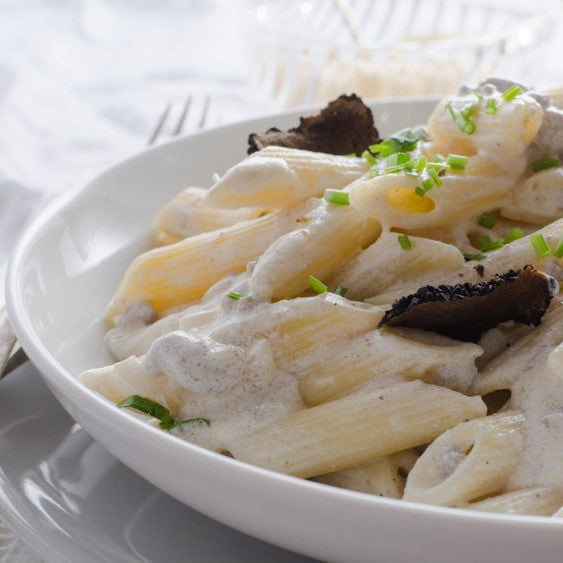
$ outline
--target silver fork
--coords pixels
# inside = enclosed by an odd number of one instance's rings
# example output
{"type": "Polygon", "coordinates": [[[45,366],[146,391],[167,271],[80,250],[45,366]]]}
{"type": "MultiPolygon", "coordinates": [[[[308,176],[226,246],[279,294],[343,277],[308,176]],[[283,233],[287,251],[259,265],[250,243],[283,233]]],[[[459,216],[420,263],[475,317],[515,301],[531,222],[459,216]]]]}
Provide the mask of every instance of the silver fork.
{"type": "MultiPolygon", "coordinates": [[[[148,138],[147,146],[151,146],[167,136],[173,137],[181,134],[185,127],[188,117],[193,116],[195,112],[193,108],[198,105],[193,96],[189,96],[180,104],[172,102],[167,103],[159,117],[157,122],[148,138]],[[172,128],[170,132],[166,132],[170,126],[172,128]]],[[[19,344],[10,323],[5,306],[0,309],[0,380],[29,359],[19,344]]],[[[204,96],[201,102],[199,112],[195,114],[195,122],[192,129],[197,130],[203,129],[208,121],[209,111],[211,100],[209,96],[204,96]]]]}

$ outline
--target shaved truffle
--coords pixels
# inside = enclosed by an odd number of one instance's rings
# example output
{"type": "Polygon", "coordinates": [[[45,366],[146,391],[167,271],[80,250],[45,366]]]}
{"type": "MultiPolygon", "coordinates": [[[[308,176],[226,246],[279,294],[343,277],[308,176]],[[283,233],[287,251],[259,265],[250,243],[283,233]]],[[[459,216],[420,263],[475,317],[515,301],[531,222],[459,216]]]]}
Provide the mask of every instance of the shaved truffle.
{"type": "Polygon", "coordinates": [[[273,145],[338,155],[346,155],[352,153],[359,155],[371,145],[380,142],[379,134],[374,125],[372,112],[356,94],[343,95],[331,102],[318,114],[308,117],[301,117],[299,126],[284,132],[276,128],[271,128],[264,134],[250,134],[248,141],[249,145],[248,155],[269,145],[273,145]]]}
{"type": "Polygon", "coordinates": [[[552,277],[545,274],[528,265],[519,270],[511,270],[504,274],[498,274],[489,281],[474,284],[470,283],[421,287],[415,293],[403,297],[394,303],[391,309],[386,312],[379,325],[400,326],[430,330],[454,338],[467,341],[477,341],[483,332],[503,322],[511,320],[528,325],[539,325],[542,317],[558,289],[557,281],[552,277]]]}

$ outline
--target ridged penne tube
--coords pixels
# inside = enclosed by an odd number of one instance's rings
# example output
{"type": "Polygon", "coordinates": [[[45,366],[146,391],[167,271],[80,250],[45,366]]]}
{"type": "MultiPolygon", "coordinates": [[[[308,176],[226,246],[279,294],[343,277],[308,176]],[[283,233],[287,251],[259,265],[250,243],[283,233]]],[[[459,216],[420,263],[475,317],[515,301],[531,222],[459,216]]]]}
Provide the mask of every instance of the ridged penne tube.
{"type": "Polygon", "coordinates": [[[118,403],[132,395],[140,395],[151,399],[165,406],[173,413],[177,412],[181,405],[187,402],[189,397],[189,393],[173,380],[162,373],[155,376],[147,374],[143,369],[139,358],[132,356],[124,360],[105,367],[85,371],[79,376],[79,380],[89,388],[99,393],[114,403],[118,403]]]}
{"type": "Polygon", "coordinates": [[[230,444],[230,450],[235,458],[277,471],[303,477],[310,477],[339,470],[431,441],[447,429],[461,421],[485,415],[486,408],[480,397],[469,397],[448,389],[414,381],[372,393],[351,395],[335,401],[300,411],[280,420],[275,424],[251,433],[230,444]]]}
{"type": "Polygon", "coordinates": [[[354,338],[336,342],[326,349],[323,354],[304,366],[298,365],[291,370],[299,373],[299,389],[303,399],[308,405],[315,405],[333,400],[347,393],[374,378],[381,378],[393,375],[400,376],[410,379],[421,379],[430,383],[447,384],[447,386],[463,392],[469,389],[477,372],[474,361],[483,351],[478,345],[436,337],[441,345],[415,340],[418,331],[405,331],[389,329],[378,329],[354,338]]]}
{"type": "Polygon", "coordinates": [[[237,208],[245,206],[282,208],[293,205],[312,197],[321,197],[327,188],[343,188],[361,176],[370,167],[363,158],[348,157],[274,146],[269,146],[248,157],[227,171],[225,175],[211,187],[205,197],[206,205],[220,207],[237,208]]]}
{"type": "Polygon", "coordinates": [[[522,514],[544,516],[552,516],[563,505],[563,494],[560,490],[543,487],[536,487],[513,491],[508,492],[487,498],[483,500],[463,505],[463,508],[475,510],[499,513],[522,514]]]}
{"type": "Polygon", "coordinates": [[[243,271],[247,263],[263,253],[266,248],[279,237],[295,228],[297,221],[305,221],[309,215],[318,205],[318,201],[310,200],[293,208],[272,213],[263,217],[234,225],[228,228],[187,238],[175,244],[151,250],[139,256],[132,262],[111,302],[107,311],[107,318],[110,323],[132,305],[141,302],[148,302],[160,314],[173,307],[180,306],[202,297],[209,287],[228,274],[243,271]]]}
{"type": "Polygon", "coordinates": [[[384,232],[375,242],[359,254],[343,264],[334,277],[334,284],[348,288],[347,296],[351,299],[361,300],[378,294],[399,280],[412,283],[420,286],[424,285],[428,275],[436,271],[445,272],[451,272],[463,267],[465,261],[462,252],[454,246],[430,239],[411,236],[410,240],[413,247],[409,250],[403,250],[398,241],[398,233],[384,232]]]}
{"type": "Polygon", "coordinates": [[[168,244],[176,242],[182,239],[202,233],[224,228],[245,221],[254,219],[265,215],[271,211],[269,208],[249,207],[231,210],[207,206],[201,203],[207,190],[200,188],[189,187],[181,192],[162,209],[156,219],[154,239],[156,244],[168,244]]]}
{"type": "Polygon", "coordinates": [[[221,325],[209,330],[210,336],[220,342],[247,347],[262,338],[267,338],[278,366],[284,369],[290,364],[319,347],[325,347],[328,343],[345,338],[353,337],[373,329],[381,319],[384,313],[384,308],[353,302],[334,294],[327,293],[317,296],[280,301],[274,304],[264,303],[252,308],[245,314],[225,319],[221,325]]]}
{"type": "Polygon", "coordinates": [[[318,482],[342,488],[390,498],[402,498],[406,476],[418,458],[417,454],[410,449],[390,456],[385,456],[369,462],[314,478],[318,482]]]}
{"type": "Polygon", "coordinates": [[[118,360],[122,360],[132,355],[139,356],[146,354],[155,339],[165,334],[179,329],[186,330],[200,326],[213,320],[217,315],[217,307],[212,304],[205,304],[191,307],[185,310],[172,313],[165,316],[151,324],[145,326],[129,327],[117,326],[107,332],[105,338],[106,344],[111,354],[118,360]]]}
{"type": "Polygon", "coordinates": [[[310,219],[301,228],[279,238],[264,252],[255,268],[249,281],[250,293],[261,300],[293,298],[310,287],[309,274],[321,280],[329,280],[338,269],[341,263],[374,241],[380,233],[380,226],[378,222],[359,213],[350,207],[324,203],[312,214],[310,219]]]}
{"type": "Polygon", "coordinates": [[[529,333],[518,340],[508,349],[493,359],[479,374],[474,383],[473,392],[483,395],[499,389],[510,389],[522,372],[523,366],[527,369],[542,369],[546,362],[548,353],[559,345],[563,340],[563,304],[556,298],[543,318],[541,324],[529,333]]]}
{"type": "Polygon", "coordinates": [[[461,506],[481,496],[493,493],[502,489],[516,465],[523,445],[523,431],[524,416],[518,412],[507,412],[459,424],[439,437],[426,449],[413,468],[407,480],[404,496],[405,500],[448,506],[461,506]]]}
{"type": "Polygon", "coordinates": [[[544,224],[557,220],[563,216],[563,168],[558,167],[548,169],[534,174],[512,189],[507,199],[500,209],[500,213],[505,217],[515,220],[544,224]]]}

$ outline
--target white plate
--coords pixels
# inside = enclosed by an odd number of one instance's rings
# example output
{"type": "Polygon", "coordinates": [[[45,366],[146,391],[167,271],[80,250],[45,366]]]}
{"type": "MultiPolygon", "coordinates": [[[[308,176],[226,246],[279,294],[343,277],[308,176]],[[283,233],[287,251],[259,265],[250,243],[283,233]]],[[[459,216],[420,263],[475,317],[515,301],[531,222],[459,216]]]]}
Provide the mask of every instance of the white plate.
{"type": "MultiPolygon", "coordinates": [[[[20,341],[65,409],[97,440],[132,469],[175,498],[232,527],[289,549],[326,560],[357,561],[465,561],[533,560],[540,546],[542,561],[560,561],[563,548],[563,521],[537,517],[503,516],[413,504],[346,491],[266,471],[191,445],[137,420],[79,384],[74,375],[86,368],[101,365],[111,360],[103,347],[103,320],[101,315],[129,261],[148,245],[150,229],[157,208],[187,184],[208,185],[213,171],[222,172],[244,155],[247,133],[273,126],[286,127],[296,124],[297,116],[290,114],[204,132],[148,151],[113,167],[81,189],[63,196],[37,217],[19,242],[9,270],[7,292],[9,312],[20,341]]],[[[425,121],[432,104],[412,101],[375,105],[375,117],[383,133],[425,121]]]]}
{"type": "Polygon", "coordinates": [[[29,362],[3,382],[0,391],[0,511],[16,532],[47,561],[55,563],[72,562],[88,563],[142,561],[147,562],[170,561],[231,561],[307,562],[312,560],[275,547],[228,528],[187,507],[154,487],[120,463],[96,442],[69,417],[42,382],[35,368],[29,362]]]}

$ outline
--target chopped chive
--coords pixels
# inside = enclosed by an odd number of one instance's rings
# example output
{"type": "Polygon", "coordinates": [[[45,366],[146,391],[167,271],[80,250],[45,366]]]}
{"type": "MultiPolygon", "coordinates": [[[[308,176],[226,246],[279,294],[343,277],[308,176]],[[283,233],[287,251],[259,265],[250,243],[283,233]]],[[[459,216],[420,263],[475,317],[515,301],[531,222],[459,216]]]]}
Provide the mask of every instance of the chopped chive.
{"type": "Polygon", "coordinates": [[[418,187],[414,190],[416,194],[417,195],[421,197],[424,197],[426,192],[422,187],[418,187]]]}
{"type": "Polygon", "coordinates": [[[212,174],[212,181],[214,184],[220,181],[220,175],[216,172],[212,174]]]}
{"type": "Polygon", "coordinates": [[[473,134],[476,128],[475,123],[468,119],[467,119],[462,118],[458,119],[457,124],[460,130],[465,133],[469,135],[473,134]]]}
{"type": "Polygon", "coordinates": [[[132,395],[117,404],[117,407],[123,408],[127,407],[132,408],[157,419],[160,421],[159,425],[161,429],[170,430],[174,425],[174,419],[169,410],[162,405],[150,399],[137,395],[132,395]]]}
{"type": "Polygon", "coordinates": [[[340,296],[344,297],[348,291],[348,288],[340,286],[337,286],[334,291],[333,293],[340,296]]]}
{"type": "Polygon", "coordinates": [[[530,241],[538,257],[542,257],[547,255],[551,252],[549,247],[542,234],[534,234],[530,236],[530,241]]]}
{"type": "Polygon", "coordinates": [[[483,254],[479,254],[463,253],[464,259],[467,261],[475,260],[478,261],[485,259],[487,257],[483,254]]]}
{"type": "Polygon", "coordinates": [[[495,216],[485,212],[484,212],[479,216],[478,220],[478,224],[488,228],[492,228],[495,224],[497,220],[495,216]]]}
{"type": "Polygon", "coordinates": [[[372,178],[379,176],[379,172],[377,168],[376,167],[372,167],[369,172],[369,177],[372,178]]]}
{"type": "Polygon", "coordinates": [[[328,291],[328,287],[318,279],[311,275],[309,275],[308,278],[310,284],[312,288],[315,292],[320,294],[324,293],[328,291]]]}
{"type": "Polygon", "coordinates": [[[495,114],[497,110],[498,102],[495,98],[488,98],[485,105],[485,112],[490,115],[491,115],[495,114]]]}
{"type": "Polygon", "coordinates": [[[175,427],[181,425],[188,424],[192,424],[200,426],[210,426],[210,420],[206,418],[205,418],[197,417],[199,418],[194,418],[185,420],[175,421],[173,425],[175,427]]]}
{"type": "Polygon", "coordinates": [[[349,194],[348,192],[342,190],[332,189],[326,189],[324,193],[324,199],[328,202],[337,205],[343,205],[345,206],[350,205],[349,194]]]}
{"type": "Polygon", "coordinates": [[[364,150],[361,156],[372,166],[376,163],[376,161],[373,155],[367,150],[364,150]]]}
{"type": "Polygon", "coordinates": [[[396,154],[396,163],[399,165],[403,164],[407,164],[411,159],[410,155],[408,153],[400,152],[396,154]]]}
{"type": "Polygon", "coordinates": [[[426,166],[427,161],[426,158],[427,157],[421,156],[418,160],[416,165],[416,169],[419,173],[423,173],[422,172],[426,166]]]}
{"type": "Polygon", "coordinates": [[[407,234],[401,234],[399,235],[398,236],[398,242],[400,246],[403,250],[409,250],[412,248],[412,244],[407,234]]]}
{"type": "Polygon", "coordinates": [[[451,116],[452,120],[456,121],[456,117],[451,102],[449,102],[445,107],[449,112],[451,116]]]}
{"type": "Polygon", "coordinates": [[[560,239],[558,242],[557,246],[555,248],[552,253],[555,257],[559,258],[563,257],[563,239],[560,239]]]}
{"type": "Polygon", "coordinates": [[[521,229],[517,228],[513,228],[504,240],[504,243],[507,244],[516,240],[520,238],[524,237],[524,233],[521,229]]]}
{"type": "Polygon", "coordinates": [[[357,156],[355,152],[350,152],[352,153],[349,153],[343,156],[351,157],[355,157],[357,156]]]}
{"type": "Polygon", "coordinates": [[[237,292],[231,291],[227,294],[227,297],[236,300],[238,300],[244,297],[245,297],[245,295],[237,292]]]}
{"type": "Polygon", "coordinates": [[[428,191],[431,190],[434,184],[432,180],[429,178],[426,179],[422,181],[422,186],[424,189],[424,191],[428,191]]]}
{"type": "Polygon", "coordinates": [[[481,246],[481,250],[484,252],[487,252],[501,248],[504,246],[504,242],[501,240],[497,240],[499,241],[492,241],[490,244],[481,246]]]}
{"type": "Polygon", "coordinates": [[[393,165],[395,166],[391,166],[384,169],[384,171],[386,174],[397,173],[401,172],[404,170],[404,166],[402,165],[393,165]]]}
{"type": "Polygon", "coordinates": [[[535,161],[532,165],[532,169],[534,173],[554,167],[558,167],[562,165],[559,158],[557,155],[554,155],[549,157],[535,161]]]}
{"type": "Polygon", "coordinates": [[[465,170],[469,159],[465,156],[454,154],[449,154],[447,158],[448,163],[451,169],[460,170],[465,170]]]}
{"type": "Polygon", "coordinates": [[[471,92],[470,93],[474,95],[480,100],[484,99],[483,98],[483,95],[479,93],[479,92],[475,90],[471,90],[471,92]]]}
{"type": "Polygon", "coordinates": [[[466,106],[460,111],[460,115],[463,119],[468,120],[475,112],[478,106],[478,104],[471,104],[466,106]]]}
{"type": "Polygon", "coordinates": [[[524,91],[523,90],[520,86],[514,84],[508,88],[502,95],[502,98],[505,102],[509,102],[513,100],[524,91]]]}
{"type": "Polygon", "coordinates": [[[426,168],[429,170],[444,171],[444,172],[449,168],[450,168],[449,164],[445,162],[441,162],[431,161],[429,163],[428,161],[426,168]]]}
{"type": "Polygon", "coordinates": [[[428,173],[436,185],[437,187],[441,187],[443,184],[437,173],[435,169],[430,168],[429,170],[428,168],[428,173]]]}

